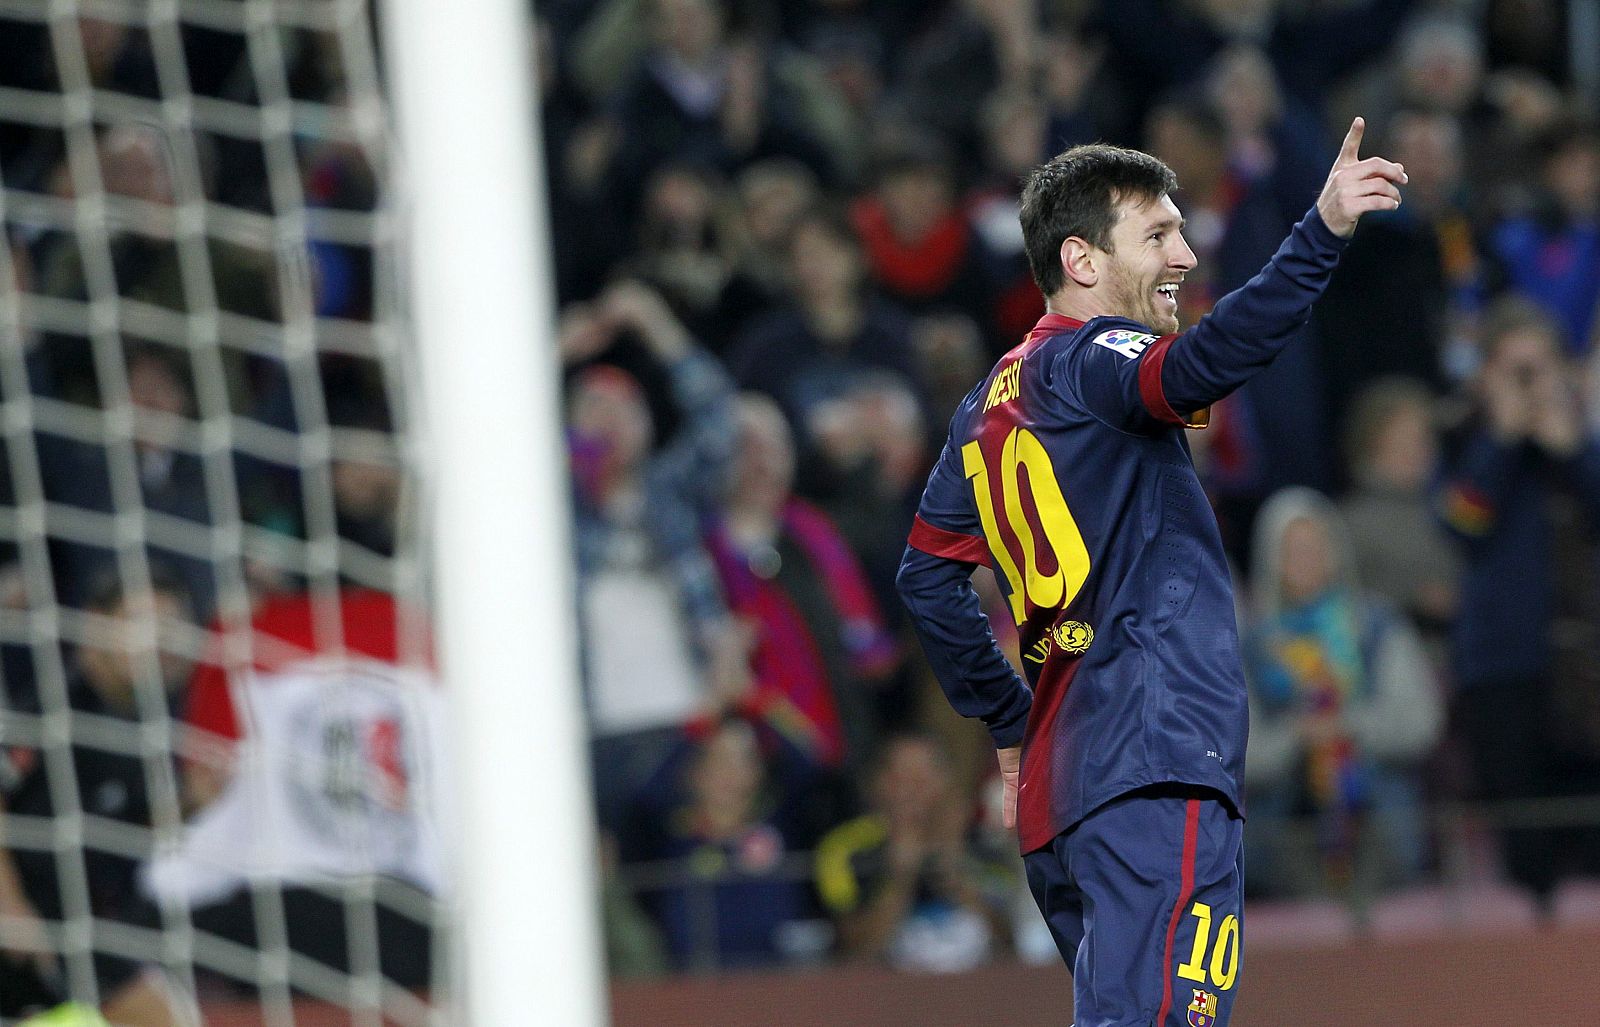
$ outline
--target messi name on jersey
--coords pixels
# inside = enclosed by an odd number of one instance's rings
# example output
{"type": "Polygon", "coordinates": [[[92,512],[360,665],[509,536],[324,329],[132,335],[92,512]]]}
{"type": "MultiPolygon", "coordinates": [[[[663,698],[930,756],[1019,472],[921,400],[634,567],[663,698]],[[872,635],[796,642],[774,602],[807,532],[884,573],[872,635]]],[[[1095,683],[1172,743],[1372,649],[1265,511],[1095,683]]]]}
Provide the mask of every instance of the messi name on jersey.
{"type": "Polygon", "coordinates": [[[1022,360],[1014,360],[998,370],[993,377],[984,408],[984,412],[998,405],[1015,399],[1020,394],[1020,375],[1022,368],[1022,360]]]}

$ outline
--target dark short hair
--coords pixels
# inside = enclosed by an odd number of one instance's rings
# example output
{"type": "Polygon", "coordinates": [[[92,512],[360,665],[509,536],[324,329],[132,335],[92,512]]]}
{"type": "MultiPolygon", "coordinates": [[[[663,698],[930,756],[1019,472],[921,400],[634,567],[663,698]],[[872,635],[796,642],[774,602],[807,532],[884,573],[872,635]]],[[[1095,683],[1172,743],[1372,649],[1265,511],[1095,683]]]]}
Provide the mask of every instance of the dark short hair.
{"type": "Polygon", "coordinates": [[[1111,232],[1118,219],[1117,202],[1129,198],[1153,201],[1177,188],[1176,175],[1165,163],[1143,152],[1099,143],[1075,146],[1035,169],[1024,186],[1020,217],[1030,269],[1041,292],[1048,297],[1065,284],[1059,254],[1065,239],[1076,236],[1103,250],[1111,251],[1111,232]]]}

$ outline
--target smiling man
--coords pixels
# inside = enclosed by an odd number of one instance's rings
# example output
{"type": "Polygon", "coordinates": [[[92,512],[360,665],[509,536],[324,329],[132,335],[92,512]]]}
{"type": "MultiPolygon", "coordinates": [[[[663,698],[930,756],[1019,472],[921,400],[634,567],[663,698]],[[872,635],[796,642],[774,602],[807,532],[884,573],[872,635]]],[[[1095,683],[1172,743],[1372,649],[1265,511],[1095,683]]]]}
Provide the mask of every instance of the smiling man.
{"type": "Polygon", "coordinates": [[[1230,1020],[1242,944],[1241,794],[1248,714],[1229,577],[1217,526],[1194,470],[1184,431],[1205,426],[1208,408],[1266,366],[1309,315],[1362,213],[1397,208],[1406,174],[1395,162],[1357,155],[1364,122],[1355,119],[1318,200],[1262,272],[1179,335],[1177,293],[1196,259],[1183,237],[1172,170],[1147,154],[1104,145],[1076,146],[1035,170],[1024,191],[1021,218],[1030,265],[1049,312],[957,408],[942,456],[930,476],[900,570],[899,587],[946,694],[959,713],[982,719],[994,737],[1006,786],[1006,825],[1018,827],[1031,890],[1074,977],[1077,1027],[1214,1027],[1230,1020]],[[1018,627],[1027,682],[1010,669],[996,644],[968,579],[977,564],[992,567],[1018,627]]]}

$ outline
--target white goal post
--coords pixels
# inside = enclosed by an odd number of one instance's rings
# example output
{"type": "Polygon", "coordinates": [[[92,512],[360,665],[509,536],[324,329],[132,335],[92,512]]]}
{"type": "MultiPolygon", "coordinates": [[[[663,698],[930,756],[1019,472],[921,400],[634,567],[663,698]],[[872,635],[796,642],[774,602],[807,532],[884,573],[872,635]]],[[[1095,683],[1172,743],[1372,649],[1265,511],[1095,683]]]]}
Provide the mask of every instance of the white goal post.
{"type": "Polygon", "coordinates": [[[385,0],[391,89],[399,133],[406,281],[418,347],[439,614],[441,662],[454,709],[459,803],[463,1022],[486,1026],[526,1022],[535,1008],[539,1022],[585,1027],[605,1022],[594,837],[577,680],[576,632],[554,330],[553,285],[533,88],[530,11],[525,0],[385,0]]]}

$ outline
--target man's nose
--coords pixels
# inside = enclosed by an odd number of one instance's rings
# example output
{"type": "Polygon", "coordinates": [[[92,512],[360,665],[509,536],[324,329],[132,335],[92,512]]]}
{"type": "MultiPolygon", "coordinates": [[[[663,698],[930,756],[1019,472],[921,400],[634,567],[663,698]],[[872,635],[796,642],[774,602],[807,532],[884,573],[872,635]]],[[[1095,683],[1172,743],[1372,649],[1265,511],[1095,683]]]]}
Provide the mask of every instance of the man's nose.
{"type": "Polygon", "coordinates": [[[1175,251],[1169,257],[1169,264],[1186,272],[1193,269],[1197,264],[1197,259],[1193,251],[1183,237],[1179,234],[1175,251]]]}

